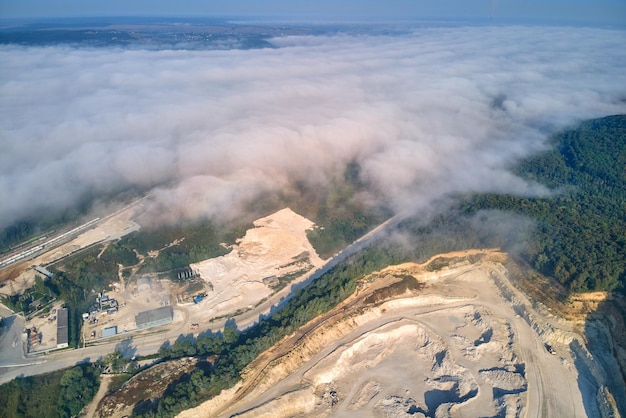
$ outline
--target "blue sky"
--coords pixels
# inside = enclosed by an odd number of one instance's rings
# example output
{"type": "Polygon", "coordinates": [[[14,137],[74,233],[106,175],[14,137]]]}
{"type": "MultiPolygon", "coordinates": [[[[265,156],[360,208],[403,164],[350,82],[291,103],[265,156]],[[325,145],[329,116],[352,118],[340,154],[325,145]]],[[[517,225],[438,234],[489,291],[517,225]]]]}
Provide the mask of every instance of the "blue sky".
{"type": "Polygon", "coordinates": [[[375,1],[371,0],[204,0],[55,0],[0,0],[0,18],[24,18],[110,16],[250,16],[307,19],[351,20],[357,19],[430,18],[447,18],[451,19],[482,18],[501,20],[533,20],[626,25],[626,0],[398,0],[375,1]]]}

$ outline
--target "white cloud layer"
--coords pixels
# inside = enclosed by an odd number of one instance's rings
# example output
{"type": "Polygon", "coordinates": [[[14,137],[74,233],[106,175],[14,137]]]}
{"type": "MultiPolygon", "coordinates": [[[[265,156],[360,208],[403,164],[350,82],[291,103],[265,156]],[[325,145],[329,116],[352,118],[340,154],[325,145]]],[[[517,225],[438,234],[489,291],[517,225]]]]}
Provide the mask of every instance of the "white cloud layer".
{"type": "Polygon", "coordinates": [[[295,180],[321,185],[353,158],[361,164],[363,178],[371,184],[372,194],[391,203],[396,210],[420,210],[449,193],[469,191],[504,191],[520,194],[542,192],[512,175],[507,169],[519,158],[543,149],[547,135],[582,119],[626,112],[626,32],[585,28],[517,27],[424,28],[402,36],[285,37],[272,40],[278,49],[221,51],[89,49],[0,46],[0,228],[39,210],[60,209],[73,205],[85,192],[108,190],[129,185],[153,187],[156,201],[173,219],[224,214],[263,191],[285,188],[295,180]]]}

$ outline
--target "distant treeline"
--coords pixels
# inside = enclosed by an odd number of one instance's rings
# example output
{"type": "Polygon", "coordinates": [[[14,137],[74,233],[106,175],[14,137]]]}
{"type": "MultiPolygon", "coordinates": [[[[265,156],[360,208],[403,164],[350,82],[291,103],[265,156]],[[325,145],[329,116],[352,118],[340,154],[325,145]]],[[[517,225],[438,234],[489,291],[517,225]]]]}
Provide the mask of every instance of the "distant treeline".
{"type": "Polygon", "coordinates": [[[459,198],[458,203],[425,225],[419,218],[408,219],[400,224],[399,231],[405,242],[394,251],[405,253],[409,258],[421,259],[429,254],[445,251],[485,247],[502,247],[546,276],[556,279],[571,292],[626,290],[626,115],[619,115],[585,122],[575,129],[553,136],[553,150],[523,160],[514,170],[520,177],[545,185],[551,190],[551,196],[540,198],[523,197],[506,194],[476,194],[459,198]]]}
{"type": "Polygon", "coordinates": [[[97,196],[95,191],[89,191],[80,196],[78,202],[67,202],[75,204],[65,209],[56,209],[45,206],[34,198],[33,208],[40,207],[39,211],[35,209],[30,215],[17,220],[0,230],[0,251],[7,251],[13,246],[18,245],[33,238],[39,237],[49,231],[58,229],[78,221],[82,217],[92,212],[98,202],[112,201],[129,203],[141,196],[143,191],[130,188],[124,191],[116,189],[109,192],[101,192],[97,196]]]}
{"type": "Polygon", "coordinates": [[[54,218],[42,219],[22,219],[6,227],[0,231],[0,252],[3,253],[10,251],[13,246],[25,243],[29,243],[46,236],[46,233],[51,233],[55,231],[56,227],[72,221],[80,216],[79,213],[73,213],[72,215],[64,214],[54,218]]]}
{"type": "MultiPolygon", "coordinates": [[[[391,210],[384,207],[373,207],[362,202],[355,196],[360,192],[364,192],[368,186],[362,181],[360,176],[361,168],[357,161],[352,161],[347,164],[342,176],[335,176],[328,190],[320,194],[314,204],[309,204],[309,211],[314,207],[314,212],[308,215],[315,220],[317,227],[308,232],[308,239],[322,258],[328,258],[365,234],[370,230],[392,216],[391,210]]],[[[304,189],[303,194],[311,192],[304,189]]]]}
{"type": "MultiPolygon", "coordinates": [[[[397,229],[405,243],[391,242],[383,244],[400,257],[418,260],[441,251],[460,250],[475,247],[497,246],[502,247],[528,263],[544,275],[554,278],[572,292],[626,290],[626,115],[617,115],[589,121],[572,130],[555,135],[552,139],[553,150],[523,160],[515,169],[516,174],[525,179],[545,185],[551,190],[551,196],[542,198],[521,197],[507,194],[476,194],[459,198],[456,205],[437,216],[426,225],[420,217],[404,220],[397,229]]],[[[358,207],[350,208],[351,197],[361,186],[358,181],[358,165],[353,164],[346,169],[344,181],[335,186],[327,201],[341,204],[342,210],[329,211],[330,205],[322,205],[318,222],[322,227],[311,232],[309,237],[319,253],[327,256],[364,233],[384,217],[369,215],[358,207]],[[332,217],[323,216],[328,210],[332,217]]]]}

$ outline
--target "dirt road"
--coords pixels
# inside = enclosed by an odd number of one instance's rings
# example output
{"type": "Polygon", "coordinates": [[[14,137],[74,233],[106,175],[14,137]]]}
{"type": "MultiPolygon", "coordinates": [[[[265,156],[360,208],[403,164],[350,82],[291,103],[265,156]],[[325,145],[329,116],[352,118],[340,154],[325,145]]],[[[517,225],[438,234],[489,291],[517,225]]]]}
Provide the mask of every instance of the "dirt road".
{"type": "Polygon", "coordinates": [[[98,406],[99,402],[103,399],[107,392],[113,375],[101,375],[100,380],[100,385],[98,390],[90,404],[86,406],[83,410],[85,412],[84,416],[88,418],[94,417],[98,406]]]}

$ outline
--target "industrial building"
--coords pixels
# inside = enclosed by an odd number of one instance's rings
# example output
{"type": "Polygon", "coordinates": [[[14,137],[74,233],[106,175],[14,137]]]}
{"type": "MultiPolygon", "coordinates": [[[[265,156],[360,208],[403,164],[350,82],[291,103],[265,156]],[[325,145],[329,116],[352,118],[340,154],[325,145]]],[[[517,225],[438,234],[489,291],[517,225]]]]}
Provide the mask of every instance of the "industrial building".
{"type": "Polygon", "coordinates": [[[69,338],[69,334],[68,321],[69,312],[67,308],[63,308],[58,310],[57,315],[57,348],[63,348],[68,347],[69,338]]]}
{"type": "Polygon", "coordinates": [[[34,269],[38,272],[42,274],[47,278],[45,279],[50,279],[53,277],[53,273],[46,269],[45,267],[41,266],[35,266],[34,269]]]}
{"type": "Polygon", "coordinates": [[[135,320],[137,329],[143,329],[161,325],[170,324],[173,320],[173,310],[171,306],[166,306],[159,308],[142,312],[136,315],[135,320]]]}
{"type": "Polygon", "coordinates": [[[113,327],[104,328],[102,331],[102,338],[110,337],[116,335],[117,333],[117,326],[111,326],[113,327]]]}

